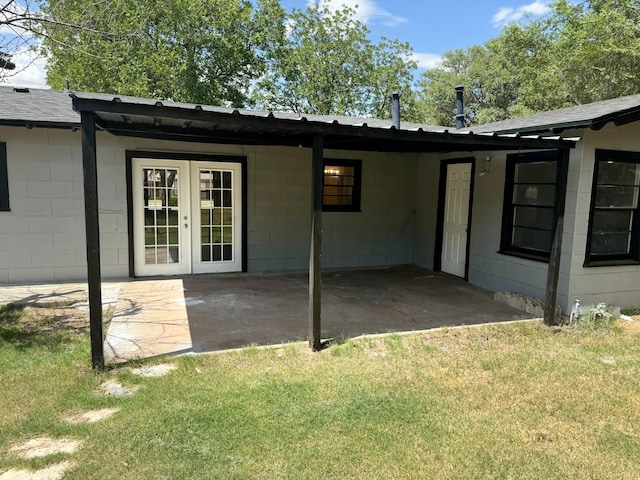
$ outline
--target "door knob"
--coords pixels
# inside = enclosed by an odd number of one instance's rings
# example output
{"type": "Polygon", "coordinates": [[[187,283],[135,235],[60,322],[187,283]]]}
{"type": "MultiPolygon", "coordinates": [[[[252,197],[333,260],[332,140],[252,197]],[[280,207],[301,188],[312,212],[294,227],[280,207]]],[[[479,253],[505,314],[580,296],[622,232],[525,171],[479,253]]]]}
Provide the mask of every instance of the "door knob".
{"type": "Polygon", "coordinates": [[[184,225],[184,228],[188,228],[188,224],[186,222],[184,225]]]}

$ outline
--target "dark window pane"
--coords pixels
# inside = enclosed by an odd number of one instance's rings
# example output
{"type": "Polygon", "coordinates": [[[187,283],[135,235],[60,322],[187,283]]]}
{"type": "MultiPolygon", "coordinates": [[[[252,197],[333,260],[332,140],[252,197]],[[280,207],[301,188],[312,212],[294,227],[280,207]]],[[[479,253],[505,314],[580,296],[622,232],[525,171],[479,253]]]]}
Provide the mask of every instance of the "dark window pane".
{"type": "Polygon", "coordinates": [[[222,175],[223,180],[222,185],[223,188],[231,188],[231,178],[232,176],[231,172],[223,172],[222,175]]]}
{"type": "Polygon", "coordinates": [[[232,207],[232,197],[231,193],[233,193],[229,190],[223,190],[223,206],[226,207],[232,207]]]}
{"type": "Polygon", "coordinates": [[[232,246],[230,245],[224,245],[223,248],[223,260],[228,261],[232,260],[232,246]]]}
{"type": "Polygon", "coordinates": [[[518,204],[530,205],[553,206],[555,198],[555,185],[514,185],[513,203],[518,204]]]}
{"type": "Polygon", "coordinates": [[[208,245],[202,245],[201,248],[201,261],[203,262],[207,262],[211,261],[211,247],[208,245]]]}
{"type": "Polygon", "coordinates": [[[212,257],[213,261],[221,261],[222,257],[221,250],[221,246],[219,245],[213,245],[212,248],[213,252],[213,256],[212,257]]]}
{"type": "Polygon", "coordinates": [[[149,265],[156,264],[156,252],[155,247],[146,247],[145,250],[145,264],[149,265]]]}
{"type": "Polygon", "coordinates": [[[593,233],[591,241],[591,253],[595,255],[601,255],[603,254],[610,255],[629,254],[630,238],[630,234],[626,233],[593,233]]]}
{"type": "Polygon", "coordinates": [[[598,186],[596,193],[596,207],[620,207],[635,208],[638,204],[638,187],[598,186]]]}
{"type": "Polygon", "coordinates": [[[528,228],[515,227],[513,230],[512,246],[522,248],[534,250],[542,252],[550,252],[552,239],[551,236],[551,231],[543,230],[536,230],[528,228]]]}
{"type": "Polygon", "coordinates": [[[225,225],[232,225],[233,223],[233,212],[231,208],[225,208],[224,210],[223,223],[225,225]]]}
{"type": "Polygon", "coordinates": [[[215,208],[213,211],[213,220],[212,225],[216,225],[218,226],[222,224],[221,219],[222,221],[222,209],[220,208],[215,208]]]}
{"type": "Polygon", "coordinates": [[[159,245],[166,245],[167,243],[167,228],[165,227],[160,227],[158,228],[157,229],[157,233],[156,237],[158,246],[159,245]]]}
{"type": "Polygon", "coordinates": [[[210,227],[204,227],[202,228],[201,229],[201,243],[203,244],[207,244],[211,243],[210,227]]]}
{"type": "Polygon", "coordinates": [[[514,207],[514,226],[538,228],[550,230],[553,228],[554,214],[553,208],[520,207],[514,207]]]}
{"type": "Polygon", "coordinates": [[[213,227],[211,230],[211,243],[221,243],[222,238],[222,234],[221,230],[223,230],[219,227],[213,227]]]}
{"type": "Polygon", "coordinates": [[[207,209],[201,209],[201,225],[204,226],[211,225],[210,221],[211,219],[211,210],[207,209]]]}
{"type": "Polygon", "coordinates": [[[220,207],[222,206],[221,195],[221,191],[217,190],[215,191],[213,191],[213,206],[216,207],[220,207]]]}
{"type": "Polygon", "coordinates": [[[515,166],[515,183],[555,183],[556,181],[557,162],[553,161],[543,161],[541,162],[531,162],[517,163],[515,166]]]}
{"type": "Polygon", "coordinates": [[[633,214],[632,210],[596,210],[594,213],[592,229],[594,233],[615,232],[629,232],[631,229],[631,225],[633,214]]]}
{"type": "Polygon", "coordinates": [[[168,263],[179,263],[179,248],[176,246],[173,246],[169,247],[169,256],[167,262],[168,263]]]}
{"type": "Polygon", "coordinates": [[[154,245],[156,244],[155,235],[155,229],[153,228],[146,228],[144,229],[145,237],[145,245],[154,245]]]}
{"type": "Polygon", "coordinates": [[[213,174],[213,187],[216,188],[221,188],[221,172],[217,171],[214,171],[213,174]]]}
{"type": "Polygon", "coordinates": [[[167,223],[167,213],[165,209],[161,209],[156,211],[156,225],[166,225],[167,223]]]}
{"type": "Polygon", "coordinates": [[[598,164],[598,176],[597,183],[601,185],[603,184],[624,185],[639,185],[640,168],[640,164],[624,162],[618,162],[611,160],[600,160],[598,164]]]}
{"type": "Polygon", "coordinates": [[[179,214],[178,210],[171,210],[169,211],[168,212],[168,225],[177,226],[179,223],[179,214]]]}
{"type": "Polygon", "coordinates": [[[169,244],[172,245],[178,245],[179,243],[179,228],[175,227],[170,227],[169,229],[168,227],[169,235],[169,244]]]}

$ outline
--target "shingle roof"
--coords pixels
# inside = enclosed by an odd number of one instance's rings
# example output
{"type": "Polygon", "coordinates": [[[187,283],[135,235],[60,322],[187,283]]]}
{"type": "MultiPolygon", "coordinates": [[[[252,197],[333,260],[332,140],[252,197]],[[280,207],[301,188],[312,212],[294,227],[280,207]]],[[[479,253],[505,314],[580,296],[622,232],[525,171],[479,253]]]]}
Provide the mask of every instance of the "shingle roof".
{"type": "MultiPolygon", "coordinates": [[[[31,88],[24,92],[18,91],[10,86],[0,86],[0,123],[20,122],[22,124],[29,122],[42,124],[53,123],[62,123],[79,124],[80,120],[79,114],[73,110],[70,96],[71,92],[31,88]]],[[[391,119],[383,119],[342,116],[334,116],[290,113],[228,108],[168,101],[162,101],[162,106],[193,109],[198,106],[206,111],[222,113],[231,113],[235,111],[243,115],[284,119],[299,119],[303,117],[309,121],[327,123],[337,122],[343,125],[360,125],[364,123],[373,128],[389,128],[391,124],[391,119]]],[[[89,98],[112,101],[116,98],[123,102],[145,105],[155,105],[159,101],[151,99],[131,96],[94,93],[78,93],[78,95],[89,98]]],[[[426,131],[444,131],[447,127],[427,125],[407,122],[401,122],[401,129],[408,130],[421,128],[426,131]]]]}
{"type": "Polygon", "coordinates": [[[10,86],[0,86],[0,124],[16,124],[23,125],[28,122],[44,125],[51,124],[69,124],[76,125],[80,123],[80,117],[78,113],[73,111],[71,99],[68,92],[42,89],[16,89],[10,86]]]}
{"type": "Polygon", "coordinates": [[[87,109],[98,114],[98,127],[117,135],[128,135],[167,139],[209,142],[291,145],[302,145],[313,132],[325,134],[326,147],[359,150],[422,152],[527,148],[565,148],[574,146],[576,139],[564,139],[558,136],[524,135],[483,133],[478,135],[462,130],[448,129],[444,127],[402,122],[399,131],[393,128],[389,119],[362,118],[345,116],[301,115],[283,112],[271,112],[182,103],[108,94],[71,92],[37,89],[15,89],[9,86],[0,86],[0,125],[76,128],[80,125],[80,115],[74,109],[74,103],[93,104],[97,110],[87,109]]]}
{"type": "Polygon", "coordinates": [[[611,121],[618,125],[640,120],[640,94],[628,96],[587,104],[555,110],[543,112],[528,116],[469,127],[464,130],[480,133],[492,132],[499,133],[522,132],[540,132],[551,131],[556,133],[566,129],[575,128],[588,128],[599,129],[607,123],[611,121]]]}

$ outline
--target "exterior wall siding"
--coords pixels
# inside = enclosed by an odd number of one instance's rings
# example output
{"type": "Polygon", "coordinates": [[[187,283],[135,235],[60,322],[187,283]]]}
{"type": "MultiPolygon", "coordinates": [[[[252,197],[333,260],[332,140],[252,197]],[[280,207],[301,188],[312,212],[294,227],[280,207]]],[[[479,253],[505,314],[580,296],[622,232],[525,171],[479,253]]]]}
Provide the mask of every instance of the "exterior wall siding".
{"type": "Polygon", "coordinates": [[[625,307],[640,305],[640,265],[584,267],[589,216],[596,149],[608,149],[640,152],[640,139],[639,134],[640,124],[635,123],[617,127],[610,123],[600,131],[586,130],[580,133],[584,138],[581,152],[571,166],[576,177],[576,186],[575,213],[572,226],[574,234],[569,257],[571,276],[568,291],[569,304],[573,304],[574,299],[579,299],[582,305],[596,304],[602,302],[611,305],[625,307]]]}
{"type": "MultiPolygon", "coordinates": [[[[544,301],[548,268],[548,263],[536,261],[499,253],[502,224],[502,217],[505,183],[506,157],[510,152],[474,152],[476,167],[469,258],[469,283],[494,291],[513,291],[539,299],[544,301]],[[480,177],[482,162],[486,156],[491,157],[490,172],[480,177]]],[[[570,254],[563,254],[561,258],[557,303],[566,311],[567,305],[567,294],[569,275],[570,254]]],[[[563,238],[563,252],[570,248],[572,233],[567,233],[566,226],[563,238]]],[[[565,215],[565,226],[568,219],[565,215]]]]}
{"type": "MultiPolygon", "coordinates": [[[[276,272],[308,269],[310,234],[310,149],[213,145],[117,137],[98,132],[97,147],[102,275],[106,278],[128,276],[128,247],[125,156],[125,150],[168,151],[247,156],[247,204],[248,272],[276,272]]],[[[0,282],[9,283],[82,279],[86,277],[83,184],[80,133],[66,130],[0,127],[0,140],[7,143],[8,169],[11,212],[0,212],[0,282]]],[[[416,157],[412,155],[327,151],[325,157],[362,159],[362,212],[326,212],[323,216],[323,266],[329,268],[393,265],[413,262],[413,221],[416,193],[416,157]]]]}

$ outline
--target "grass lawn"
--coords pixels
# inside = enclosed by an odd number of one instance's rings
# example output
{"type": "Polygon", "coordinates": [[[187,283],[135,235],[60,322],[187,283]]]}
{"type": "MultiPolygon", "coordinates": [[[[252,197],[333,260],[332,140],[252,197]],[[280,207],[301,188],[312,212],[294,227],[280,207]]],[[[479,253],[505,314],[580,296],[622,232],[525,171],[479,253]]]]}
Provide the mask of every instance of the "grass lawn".
{"type": "Polygon", "coordinates": [[[640,328],[627,325],[594,330],[574,329],[550,330],[536,323],[439,330],[430,333],[350,340],[315,354],[299,344],[267,349],[249,348],[230,353],[170,358],[179,368],[162,378],[142,378],[121,367],[99,375],[90,371],[88,335],[69,328],[55,328],[57,320],[36,312],[5,309],[0,309],[0,474],[11,468],[39,469],[68,458],[75,463],[64,478],[85,479],[383,478],[636,479],[640,477],[640,328]],[[32,438],[45,436],[81,440],[77,453],[25,461],[7,452],[12,445],[32,438]],[[119,407],[117,414],[98,423],[71,425],[61,419],[65,414],[104,407],[119,407]],[[106,378],[141,388],[129,398],[105,397],[95,392],[106,378]]]}

